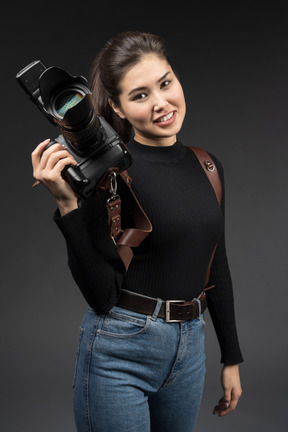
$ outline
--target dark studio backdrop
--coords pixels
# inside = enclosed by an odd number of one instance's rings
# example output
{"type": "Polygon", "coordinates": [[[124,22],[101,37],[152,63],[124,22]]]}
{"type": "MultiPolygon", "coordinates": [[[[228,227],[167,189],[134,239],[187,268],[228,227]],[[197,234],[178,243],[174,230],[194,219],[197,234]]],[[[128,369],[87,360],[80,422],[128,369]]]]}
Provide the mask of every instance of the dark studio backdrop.
{"type": "Polygon", "coordinates": [[[243,394],[237,410],[228,417],[222,419],[212,416],[213,407],[222,394],[220,383],[220,353],[210,318],[206,315],[207,380],[196,432],[239,431],[283,432],[288,430],[287,411],[287,252],[287,100],[288,94],[287,25],[284,11],[276,6],[259,9],[237,5],[230,8],[189,7],[180,4],[144,3],[91,4],[91,8],[86,4],[71,1],[66,3],[22,3],[18,6],[6,5],[1,32],[1,199],[1,345],[0,430],[4,432],[75,432],[72,409],[72,382],[79,327],[86,305],[68,270],[64,240],[52,220],[55,207],[54,200],[41,186],[32,191],[31,186],[33,182],[30,155],[35,146],[46,137],[55,138],[58,132],[28,99],[15,80],[16,73],[33,60],[40,59],[48,66],[59,66],[76,75],[87,75],[92,59],[108,39],[123,30],[138,30],[159,33],[166,39],[172,64],[179,73],[186,95],[187,117],[179,138],[186,144],[201,146],[215,154],[224,164],[226,183],[226,227],[227,247],[234,286],[238,331],[245,361],[241,366],[243,394]]]}

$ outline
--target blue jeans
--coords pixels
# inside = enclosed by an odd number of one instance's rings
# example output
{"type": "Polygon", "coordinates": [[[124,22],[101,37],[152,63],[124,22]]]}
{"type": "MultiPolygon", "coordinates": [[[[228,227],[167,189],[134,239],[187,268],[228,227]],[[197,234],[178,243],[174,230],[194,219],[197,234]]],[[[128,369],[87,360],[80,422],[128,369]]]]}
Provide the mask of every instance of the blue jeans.
{"type": "Polygon", "coordinates": [[[153,316],[147,316],[116,307],[107,315],[98,315],[89,307],[86,312],[81,325],[74,381],[74,414],[78,432],[192,432],[198,415],[203,389],[205,373],[204,333],[205,322],[202,315],[194,320],[180,323],[168,323],[157,315],[161,302],[159,301],[153,316]]]}

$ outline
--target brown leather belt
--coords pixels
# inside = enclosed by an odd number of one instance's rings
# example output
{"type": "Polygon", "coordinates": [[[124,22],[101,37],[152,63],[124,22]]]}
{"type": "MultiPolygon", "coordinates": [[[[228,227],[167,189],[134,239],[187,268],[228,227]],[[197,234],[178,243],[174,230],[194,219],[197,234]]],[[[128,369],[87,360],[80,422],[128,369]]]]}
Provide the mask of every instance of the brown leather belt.
{"type": "MultiPolygon", "coordinates": [[[[206,295],[204,291],[197,300],[195,299],[191,301],[179,300],[172,300],[162,301],[158,316],[166,320],[166,322],[179,322],[196,319],[202,313],[203,313],[207,306],[206,295]],[[201,310],[199,310],[199,302],[201,306],[201,310]]],[[[133,311],[138,313],[152,316],[156,307],[158,299],[145,296],[125,290],[122,290],[116,306],[133,311]]]]}

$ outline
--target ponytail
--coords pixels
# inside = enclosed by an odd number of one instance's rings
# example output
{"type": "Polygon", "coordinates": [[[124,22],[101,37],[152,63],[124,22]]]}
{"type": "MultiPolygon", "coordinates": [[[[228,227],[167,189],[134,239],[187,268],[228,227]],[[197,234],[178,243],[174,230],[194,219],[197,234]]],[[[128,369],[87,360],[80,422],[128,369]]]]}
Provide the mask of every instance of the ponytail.
{"type": "Polygon", "coordinates": [[[93,96],[96,113],[104,117],[105,119],[117,133],[122,141],[126,143],[130,140],[131,136],[132,128],[129,122],[125,119],[121,119],[115,112],[111,106],[109,102],[110,97],[105,89],[101,78],[101,74],[100,67],[104,49],[98,53],[98,54],[92,64],[89,75],[89,83],[93,96]]]}

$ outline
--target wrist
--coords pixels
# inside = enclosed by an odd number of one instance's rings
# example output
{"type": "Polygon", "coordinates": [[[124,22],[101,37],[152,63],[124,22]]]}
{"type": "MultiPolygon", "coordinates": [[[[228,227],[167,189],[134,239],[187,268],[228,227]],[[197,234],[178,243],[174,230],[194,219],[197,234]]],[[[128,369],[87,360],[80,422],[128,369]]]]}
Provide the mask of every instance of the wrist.
{"type": "Polygon", "coordinates": [[[61,216],[63,216],[78,208],[78,200],[76,199],[74,200],[65,201],[61,200],[56,200],[57,205],[61,216]]]}
{"type": "Polygon", "coordinates": [[[223,369],[226,368],[239,368],[239,364],[238,363],[236,364],[225,364],[223,365],[223,369]]]}

